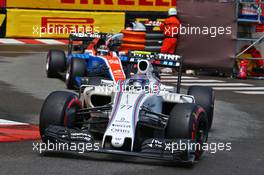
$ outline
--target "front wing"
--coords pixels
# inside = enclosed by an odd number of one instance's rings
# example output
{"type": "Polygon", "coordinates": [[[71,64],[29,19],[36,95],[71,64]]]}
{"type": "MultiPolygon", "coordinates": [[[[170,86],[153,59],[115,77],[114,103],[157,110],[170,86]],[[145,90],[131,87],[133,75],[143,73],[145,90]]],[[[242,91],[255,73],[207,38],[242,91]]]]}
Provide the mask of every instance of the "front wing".
{"type": "MultiPolygon", "coordinates": [[[[172,151],[172,145],[179,144],[177,145],[184,144],[189,144],[193,142],[186,139],[165,139],[149,138],[142,143],[140,151],[132,151],[134,152],[129,151],[117,150],[109,148],[103,148],[100,146],[98,147],[99,149],[86,150],[82,153],[95,153],[108,154],[122,156],[129,156],[141,158],[146,159],[152,159],[156,160],[165,161],[169,163],[178,164],[178,163],[183,164],[192,165],[195,160],[195,150],[193,147],[180,150],[176,150],[172,151]]],[[[88,143],[94,145],[96,142],[90,132],[86,130],[77,130],[59,126],[51,126],[46,129],[45,134],[43,137],[43,141],[47,142],[48,141],[54,143],[64,143],[69,144],[88,143]]],[[[62,150],[68,152],[73,150],[62,150]]],[[[78,152],[78,149],[73,151],[78,152]]],[[[51,151],[57,151],[56,149],[51,151]]]]}

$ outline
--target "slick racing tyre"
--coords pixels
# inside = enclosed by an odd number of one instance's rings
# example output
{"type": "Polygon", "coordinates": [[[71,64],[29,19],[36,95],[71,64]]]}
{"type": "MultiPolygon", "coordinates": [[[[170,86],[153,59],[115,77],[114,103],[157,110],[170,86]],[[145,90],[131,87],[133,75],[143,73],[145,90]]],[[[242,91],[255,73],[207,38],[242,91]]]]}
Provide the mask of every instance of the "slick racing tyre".
{"type": "Polygon", "coordinates": [[[82,107],[81,103],[78,98],[76,94],[69,92],[60,91],[56,91],[52,93],[46,98],[46,99],[42,107],[40,115],[40,121],[39,126],[40,130],[40,134],[43,141],[43,136],[45,135],[45,131],[50,125],[63,126],[70,128],[76,127],[78,126],[74,124],[76,120],[77,120],[75,115],[76,111],[82,107]]]}
{"type": "Polygon", "coordinates": [[[199,148],[198,145],[195,149],[195,159],[199,159],[203,152],[203,149],[201,149],[202,145],[207,141],[208,135],[208,120],[207,122],[206,114],[203,108],[198,106],[195,104],[188,103],[185,103],[181,104],[176,104],[172,110],[169,118],[166,130],[166,138],[169,139],[186,139],[191,140],[201,146],[199,148]]]}
{"type": "Polygon", "coordinates": [[[197,86],[191,86],[188,90],[188,95],[190,95],[194,96],[196,104],[202,107],[206,112],[206,114],[208,118],[208,129],[210,130],[212,126],[213,121],[214,109],[214,103],[215,99],[213,90],[211,87],[197,86]]]}
{"type": "Polygon", "coordinates": [[[58,77],[59,75],[59,73],[64,72],[66,68],[66,57],[64,51],[58,50],[50,50],[47,55],[46,64],[46,71],[47,77],[52,78],[58,77]]]}
{"type": "Polygon", "coordinates": [[[66,73],[66,85],[68,89],[72,89],[76,88],[76,82],[75,78],[79,76],[80,77],[84,77],[86,74],[86,61],[82,59],[80,59],[72,58],[70,64],[68,66],[66,73]]]}

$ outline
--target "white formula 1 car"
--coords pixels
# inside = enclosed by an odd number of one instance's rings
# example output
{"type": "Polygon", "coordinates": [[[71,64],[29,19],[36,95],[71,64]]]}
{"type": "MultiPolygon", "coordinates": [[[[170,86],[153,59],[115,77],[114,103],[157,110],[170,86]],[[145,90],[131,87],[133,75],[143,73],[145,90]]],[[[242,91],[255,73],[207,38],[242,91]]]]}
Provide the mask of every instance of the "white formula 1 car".
{"type": "Polygon", "coordinates": [[[182,61],[181,57],[176,55],[156,54],[152,54],[142,59],[141,55],[137,53],[127,58],[128,62],[138,63],[138,73],[124,81],[120,81],[116,84],[108,80],[101,80],[101,84],[97,86],[93,85],[84,85],[80,88],[80,92],[79,96],[74,93],[69,92],[57,91],[50,94],[44,102],[40,115],[40,134],[44,142],[61,143],[82,143],[99,144],[98,149],[88,150],[85,153],[95,152],[109,154],[116,154],[120,155],[163,160],[173,162],[177,162],[192,163],[200,157],[203,153],[202,146],[207,140],[208,136],[208,131],[211,127],[214,107],[214,96],[211,88],[195,86],[189,88],[188,95],[180,93],[181,69],[182,61]],[[153,66],[160,65],[165,61],[169,62],[170,67],[175,68],[179,68],[178,81],[178,87],[162,85],[153,72],[153,66]]]}

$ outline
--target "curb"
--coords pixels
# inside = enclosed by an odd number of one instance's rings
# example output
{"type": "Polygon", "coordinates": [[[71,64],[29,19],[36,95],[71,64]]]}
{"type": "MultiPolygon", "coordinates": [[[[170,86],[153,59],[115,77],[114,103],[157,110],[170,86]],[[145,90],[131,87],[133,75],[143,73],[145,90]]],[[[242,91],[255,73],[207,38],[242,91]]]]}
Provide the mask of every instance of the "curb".
{"type": "Polygon", "coordinates": [[[40,138],[38,125],[28,124],[29,123],[24,123],[13,121],[2,119],[0,119],[0,143],[7,142],[15,142],[31,140],[39,140],[40,138]]]}

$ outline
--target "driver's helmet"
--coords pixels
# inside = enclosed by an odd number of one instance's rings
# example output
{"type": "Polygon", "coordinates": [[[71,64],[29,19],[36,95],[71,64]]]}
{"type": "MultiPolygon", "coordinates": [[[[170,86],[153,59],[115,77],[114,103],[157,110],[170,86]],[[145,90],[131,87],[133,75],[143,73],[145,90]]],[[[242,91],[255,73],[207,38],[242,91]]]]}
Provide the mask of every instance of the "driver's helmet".
{"type": "Polygon", "coordinates": [[[138,89],[142,89],[142,91],[145,87],[146,86],[148,85],[148,79],[145,77],[134,77],[130,80],[132,80],[132,85],[133,83],[134,88],[138,90],[138,89]]]}
{"type": "Polygon", "coordinates": [[[144,26],[145,25],[141,23],[136,21],[137,22],[134,22],[132,23],[133,27],[133,31],[146,31],[146,27],[144,26]]]}
{"type": "Polygon", "coordinates": [[[143,87],[143,81],[139,80],[135,80],[133,83],[133,86],[137,89],[139,89],[143,87]]]}
{"type": "Polygon", "coordinates": [[[100,55],[107,55],[109,53],[109,49],[108,48],[106,45],[100,45],[97,50],[97,54],[100,55]]]}

